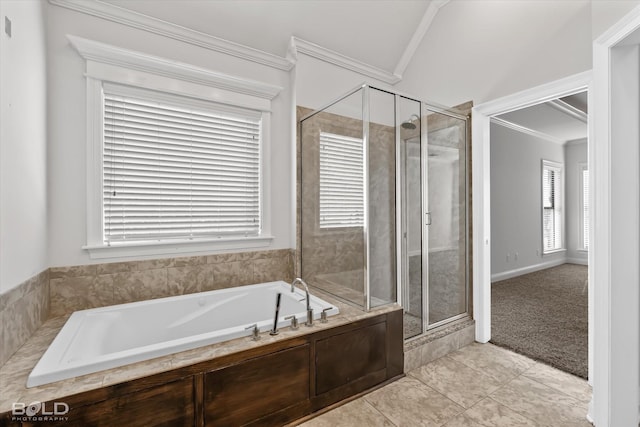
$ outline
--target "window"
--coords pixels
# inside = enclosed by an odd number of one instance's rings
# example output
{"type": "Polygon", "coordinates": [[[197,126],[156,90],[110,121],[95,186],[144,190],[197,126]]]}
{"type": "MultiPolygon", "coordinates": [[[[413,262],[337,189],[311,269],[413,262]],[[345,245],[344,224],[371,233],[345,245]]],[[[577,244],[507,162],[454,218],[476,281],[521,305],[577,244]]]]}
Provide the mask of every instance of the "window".
{"type": "Polygon", "coordinates": [[[269,198],[272,177],[265,168],[270,162],[271,107],[282,88],[268,83],[226,74],[184,63],[68,35],[69,41],[85,61],[87,120],[87,194],[86,227],[87,243],[83,247],[93,259],[139,257],[163,255],[193,254],[215,250],[240,250],[269,247],[274,239],[271,233],[272,208],[269,198]]]}
{"type": "Polygon", "coordinates": [[[586,164],[579,164],[580,171],[581,199],[580,201],[581,223],[581,248],[584,250],[588,250],[589,246],[589,172],[586,164]]]}
{"type": "Polygon", "coordinates": [[[319,183],[320,191],[319,214],[319,224],[321,229],[331,228],[364,226],[364,200],[363,143],[362,139],[322,132],[320,132],[320,161],[319,183]]]}
{"type": "Polygon", "coordinates": [[[104,243],[108,245],[124,242],[159,241],[174,239],[186,240],[230,236],[257,236],[260,232],[260,139],[261,121],[260,114],[250,110],[223,108],[213,103],[195,102],[185,97],[173,96],[108,84],[104,84],[103,193],[104,243]]]}
{"type": "Polygon", "coordinates": [[[561,164],[554,162],[542,160],[542,203],[543,253],[550,253],[563,249],[563,168],[561,164]]]}

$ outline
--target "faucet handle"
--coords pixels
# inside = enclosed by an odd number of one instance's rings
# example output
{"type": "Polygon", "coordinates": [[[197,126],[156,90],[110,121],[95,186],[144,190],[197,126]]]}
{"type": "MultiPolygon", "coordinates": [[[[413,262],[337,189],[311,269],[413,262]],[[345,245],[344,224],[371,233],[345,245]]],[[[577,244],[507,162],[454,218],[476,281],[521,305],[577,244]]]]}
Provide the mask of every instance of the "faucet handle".
{"type": "Polygon", "coordinates": [[[307,308],[307,319],[305,323],[305,325],[310,327],[313,326],[313,308],[309,308],[308,310],[307,308]]]}
{"type": "Polygon", "coordinates": [[[252,334],[252,339],[255,341],[260,340],[259,331],[260,333],[257,323],[244,328],[246,329],[245,330],[253,329],[252,334]]]}
{"type": "Polygon", "coordinates": [[[321,323],[326,323],[328,322],[327,317],[327,311],[328,311],[334,308],[332,307],[326,307],[328,308],[324,308],[321,313],[321,323]]]}
{"type": "Polygon", "coordinates": [[[297,330],[298,328],[298,321],[295,315],[291,315],[284,318],[286,320],[291,320],[291,330],[297,330]]]}

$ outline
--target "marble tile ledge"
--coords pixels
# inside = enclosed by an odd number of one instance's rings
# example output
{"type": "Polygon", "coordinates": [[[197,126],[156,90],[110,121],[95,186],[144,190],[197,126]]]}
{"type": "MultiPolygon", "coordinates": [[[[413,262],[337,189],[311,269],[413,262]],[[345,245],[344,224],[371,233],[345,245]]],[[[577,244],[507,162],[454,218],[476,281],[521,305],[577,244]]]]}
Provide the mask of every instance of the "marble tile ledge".
{"type": "Polygon", "coordinates": [[[316,332],[320,330],[346,324],[366,318],[400,309],[397,304],[376,308],[366,312],[338,300],[316,289],[312,289],[312,293],[317,295],[339,308],[340,314],[330,317],[328,324],[317,322],[311,327],[301,327],[295,331],[284,327],[277,336],[271,336],[267,333],[261,333],[261,339],[257,342],[245,337],[181,352],[153,359],[31,388],[26,388],[26,381],[30,372],[68,319],[68,315],[48,319],[32,336],[0,369],[0,413],[11,411],[13,402],[50,401],[59,398],[89,391],[148,376],[169,370],[192,365],[218,357],[242,351],[250,348],[316,332]]]}

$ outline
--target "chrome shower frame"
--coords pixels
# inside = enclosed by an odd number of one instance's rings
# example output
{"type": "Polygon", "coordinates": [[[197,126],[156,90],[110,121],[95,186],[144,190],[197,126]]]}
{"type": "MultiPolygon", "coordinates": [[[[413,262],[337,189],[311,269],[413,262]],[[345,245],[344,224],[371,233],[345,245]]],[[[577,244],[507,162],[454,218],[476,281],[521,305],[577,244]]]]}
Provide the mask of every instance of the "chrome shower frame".
{"type": "MultiPolygon", "coordinates": [[[[396,146],[395,207],[396,239],[395,243],[396,291],[396,300],[388,303],[402,302],[407,292],[405,288],[408,284],[408,266],[404,263],[408,259],[406,242],[403,237],[406,230],[406,220],[404,215],[405,199],[402,194],[404,186],[404,166],[401,160],[402,149],[400,129],[405,122],[410,122],[411,118],[403,120],[400,116],[398,105],[401,98],[417,102],[420,106],[419,118],[421,145],[420,163],[421,171],[421,207],[423,216],[421,241],[422,283],[422,333],[412,338],[418,338],[428,331],[453,321],[470,316],[469,235],[469,178],[470,174],[468,168],[470,117],[447,107],[430,102],[428,103],[402,93],[380,88],[366,84],[361,84],[318,109],[302,117],[300,123],[324,111],[348,97],[362,90],[362,124],[364,180],[364,220],[363,231],[364,253],[363,259],[364,279],[364,295],[363,307],[367,312],[372,308],[371,299],[371,261],[369,244],[371,240],[369,224],[370,178],[369,172],[370,112],[369,100],[372,89],[394,95],[395,105],[395,140],[396,146]],[[437,113],[464,121],[465,137],[464,157],[465,177],[465,253],[466,257],[465,270],[465,312],[429,325],[429,297],[428,279],[429,253],[428,249],[429,227],[426,223],[428,216],[428,130],[426,124],[427,112],[437,113]]],[[[303,203],[301,197],[299,203],[303,203]]]]}

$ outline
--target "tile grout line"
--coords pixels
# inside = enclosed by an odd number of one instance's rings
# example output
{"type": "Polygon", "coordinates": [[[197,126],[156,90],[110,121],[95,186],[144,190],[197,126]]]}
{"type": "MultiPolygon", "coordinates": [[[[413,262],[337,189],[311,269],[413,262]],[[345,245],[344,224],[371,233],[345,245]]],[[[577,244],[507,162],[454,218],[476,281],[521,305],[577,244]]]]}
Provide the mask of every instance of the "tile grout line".
{"type": "Polygon", "coordinates": [[[511,407],[511,406],[499,401],[495,399],[494,399],[493,395],[501,389],[508,385],[511,382],[524,375],[522,374],[519,375],[506,382],[491,393],[486,396],[501,405],[522,416],[527,419],[532,421],[535,424],[540,424],[536,421],[531,419],[526,415],[528,414],[523,413],[516,409],[511,407]]]}
{"type": "MultiPolygon", "coordinates": [[[[474,403],[470,408],[466,408],[460,403],[459,403],[443,393],[423,381],[419,378],[413,375],[407,374],[409,376],[413,379],[416,380],[429,389],[435,393],[441,396],[447,400],[462,408],[462,411],[453,416],[455,416],[462,414],[472,407],[479,403],[482,399],[474,403]]],[[[427,364],[422,366],[426,366],[429,364],[427,364]]],[[[442,357],[447,357],[446,355],[442,357]]],[[[438,360],[443,358],[439,358],[438,360]]],[[[420,368],[415,368],[418,369],[420,368]]]]}
{"type": "MultiPolygon", "coordinates": [[[[562,390],[544,383],[534,378],[529,377],[525,375],[526,371],[520,375],[524,377],[541,385],[551,389],[556,392],[563,394],[563,395],[568,397],[580,404],[588,404],[588,402],[584,402],[571,395],[568,394],[562,390]]],[[[553,368],[556,369],[558,368],[553,368]]]]}
{"type": "MultiPolygon", "coordinates": [[[[464,411],[452,417],[443,424],[442,427],[446,427],[447,424],[457,416],[466,414],[469,411],[482,403],[483,401],[490,400],[497,404],[505,407],[521,416],[534,424],[538,424],[535,421],[529,418],[507,406],[499,402],[494,399],[488,394],[468,408],[464,409],[464,411]]],[[[474,423],[477,421],[470,417],[474,423]]]]}
{"type": "MultiPolygon", "coordinates": [[[[532,420],[526,415],[528,414],[516,409],[505,403],[503,403],[493,398],[493,394],[495,394],[498,390],[502,388],[508,384],[514,381],[518,378],[523,377],[530,380],[542,385],[543,386],[549,388],[553,391],[557,391],[555,389],[532,379],[524,376],[524,371],[523,373],[512,379],[507,383],[497,389],[491,393],[490,398],[500,404],[528,419],[529,419],[535,423],[538,421],[532,420]]],[[[574,400],[578,402],[578,400],[570,396],[574,400]]],[[[563,406],[567,406],[568,405],[559,404],[563,406]]]]}
{"type": "Polygon", "coordinates": [[[449,359],[460,363],[477,372],[490,377],[495,380],[501,383],[500,388],[502,387],[503,383],[505,384],[522,375],[530,369],[535,365],[536,361],[525,356],[513,353],[526,358],[535,362],[529,366],[524,370],[516,374],[507,380],[501,381],[497,378],[487,373],[468,364],[463,361],[459,361],[454,359],[450,357],[450,354],[456,353],[454,352],[451,353],[444,356],[445,357],[449,357],[449,359]]]}
{"type": "Polygon", "coordinates": [[[540,424],[538,422],[532,419],[526,414],[518,411],[503,403],[502,403],[495,399],[491,396],[486,396],[488,397],[486,398],[491,400],[497,404],[502,406],[508,409],[521,416],[535,425],[536,425],[540,424]]]}
{"type": "Polygon", "coordinates": [[[377,409],[374,405],[369,402],[366,398],[368,394],[362,397],[365,404],[371,407],[374,411],[378,413],[385,419],[390,422],[393,426],[398,427],[400,427],[395,423],[381,411],[377,409]]]}

